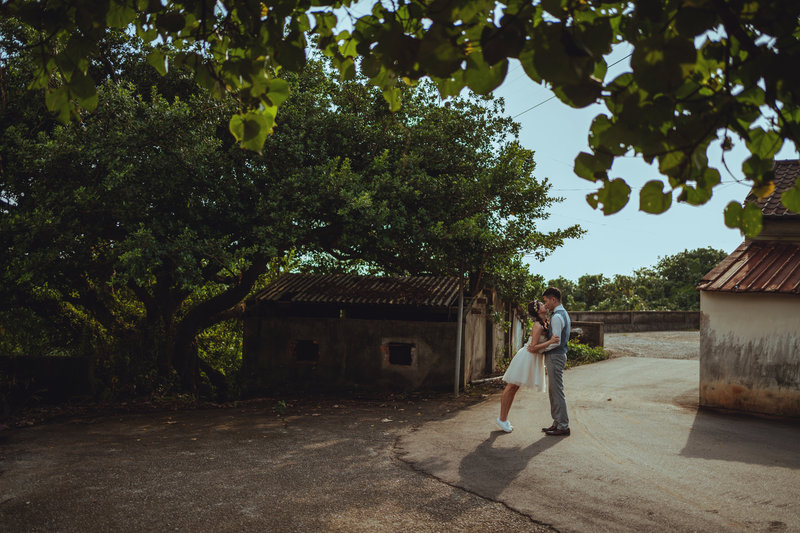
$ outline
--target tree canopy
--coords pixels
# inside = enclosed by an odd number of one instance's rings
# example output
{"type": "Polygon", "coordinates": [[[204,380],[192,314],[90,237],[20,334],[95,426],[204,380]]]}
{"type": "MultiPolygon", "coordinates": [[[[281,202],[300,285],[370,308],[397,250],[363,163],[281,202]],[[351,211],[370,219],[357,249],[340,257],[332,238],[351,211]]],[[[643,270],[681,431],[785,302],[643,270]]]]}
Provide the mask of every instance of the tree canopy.
{"type": "Polygon", "coordinates": [[[443,106],[429,83],[403,87],[405,106],[397,114],[388,111],[380,91],[358,79],[346,82],[331,76],[324,61],[310,61],[298,72],[285,72],[280,79],[293,89],[260,153],[240,149],[227,131],[228,118],[239,106],[231,96],[214,97],[193,82],[191,71],[174,68],[163,78],[146,66],[146,49],[125,33],[110,35],[101,44],[105,60],[94,62],[88,72],[99,81],[96,109],[62,125],[44,112],[42,100],[27,98],[25,87],[33,77],[32,47],[8,45],[25,40],[17,28],[4,26],[0,45],[7,60],[0,86],[7,104],[0,109],[0,244],[6,252],[0,258],[0,314],[8,329],[0,332],[0,344],[7,351],[43,348],[91,354],[112,377],[134,376],[132,385],[177,382],[183,389],[195,392],[201,371],[212,378],[215,369],[197,357],[197,335],[219,322],[242,315],[244,299],[288,264],[286,258],[320,254],[342,263],[355,262],[386,273],[441,274],[472,273],[473,283],[519,274],[521,254],[545,254],[583,232],[577,225],[551,232],[538,231],[537,225],[557,199],[548,195],[549,182],[533,177],[533,154],[517,142],[518,125],[503,115],[501,101],[468,94],[443,106]],[[30,330],[44,331],[39,344],[26,333],[30,330]]]}
{"type": "MultiPolygon", "coordinates": [[[[404,85],[430,76],[442,97],[454,97],[465,87],[486,95],[503,82],[511,58],[519,60],[530,78],[551,88],[561,101],[578,108],[601,102],[607,109],[596,117],[589,132],[590,152],[576,155],[574,173],[599,185],[586,201],[610,215],[628,203],[632,191],[624,179],[608,175],[616,157],[633,153],[657,165],[665,180],[651,180],[640,190],[639,207],[650,214],[669,209],[673,199],[695,205],[707,203],[720,179],[722,161],[709,164],[708,149],[717,143],[725,153],[737,138],[745,143],[751,154],[741,168],[759,196],[772,192],[772,159],[786,140],[797,145],[800,138],[800,103],[797,65],[800,54],[800,3],[793,0],[580,0],[545,0],[529,2],[401,0],[375,3],[368,14],[355,14],[349,0],[217,0],[148,2],[129,0],[101,0],[90,2],[10,0],[2,3],[1,14],[32,26],[36,37],[30,45],[36,73],[30,87],[45,90],[47,107],[65,121],[81,109],[92,110],[99,104],[89,60],[103,56],[98,44],[109,30],[124,29],[154,45],[146,59],[161,74],[176,66],[192,70],[196,82],[218,96],[234,93],[240,106],[229,121],[229,130],[244,147],[260,151],[290,90],[278,71],[298,71],[305,63],[310,36],[347,79],[360,70],[380,89],[393,111],[400,108],[404,85]],[[631,49],[630,70],[612,78],[607,75],[607,58],[616,45],[631,49]],[[180,51],[171,59],[157,43],[167,43],[180,51]]],[[[751,236],[760,230],[760,210],[732,202],[725,210],[725,222],[751,236]]],[[[786,208],[800,213],[800,181],[781,197],[786,208]]]]}

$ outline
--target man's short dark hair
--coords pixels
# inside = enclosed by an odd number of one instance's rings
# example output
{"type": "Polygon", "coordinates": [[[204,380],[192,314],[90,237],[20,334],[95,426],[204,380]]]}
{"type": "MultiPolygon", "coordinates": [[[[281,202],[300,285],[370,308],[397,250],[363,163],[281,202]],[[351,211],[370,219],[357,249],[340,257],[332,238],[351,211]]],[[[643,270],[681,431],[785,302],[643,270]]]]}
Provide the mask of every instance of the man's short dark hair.
{"type": "Polygon", "coordinates": [[[554,287],[549,287],[544,291],[543,296],[548,297],[553,297],[559,301],[561,301],[561,292],[558,288],[554,287]]]}

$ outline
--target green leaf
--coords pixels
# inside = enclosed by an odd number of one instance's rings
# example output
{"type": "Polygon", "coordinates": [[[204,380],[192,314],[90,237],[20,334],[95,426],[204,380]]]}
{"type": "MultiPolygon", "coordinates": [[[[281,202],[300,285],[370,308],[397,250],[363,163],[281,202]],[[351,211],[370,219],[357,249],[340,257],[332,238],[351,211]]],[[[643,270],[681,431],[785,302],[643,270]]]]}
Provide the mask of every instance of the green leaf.
{"type": "Polygon", "coordinates": [[[420,66],[430,73],[432,76],[445,79],[451,77],[453,73],[460,72],[460,65],[463,59],[463,51],[457,46],[445,35],[441,32],[428,32],[422,40],[420,44],[419,57],[420,66]]]}
{"type": "Polygon", "coordinates": [[[336,15],[331,12],[313,12],[316,24],[314,29],[315,33],[322,35],[330,34],[332,30],[336,27],[338,20],[336,15]]]}
{"type": "Polygon", "coordinates": [[[789,189],[782,194],[781,201],[784,206],[789,210],[795,213],[800,213],[800,178],[795,181],[794,187],[789,189]]]}
{"type": "Polygon", "coordinates": [[[45,100],[48,110],[56,114],[59,121],[65,124],[69,122],[70,113],[72,109],[69,99],[69,92],[67,86],[61,86],[47,91],[46,93],[45,100]]]}
{"type": "Polygon", "coordinates": [[[590,147],[597,153],[602,152],[606,153],[610,156],[617,156],[624,155],[628,149],[628,144],[626,138],[629,136],[624,125],[612,123],[606,115],[601,114],[596,116],[591,125],[588,142],[590,147]]]}
{"type": "Polygon", "coordinates": [[[508,57],[518,57],[525,43],[525,34],[522,26],[514,17],[504,17],[502,21],[511,20],[511,22],[503,25],[499,28],[492,26],[484,26],[481,36],[481,48],[485,58],[489,64],[495,64],[508,57]]]}
{"type": "Polygon", "coordinates": [[[644,39],[640,39],[637,43],[631,58],[631,66],[633,70],[634,77],[641,87],[651,93],[669,92],[678,89],[683,83],[691,67],[696,61],[697,55],[692,37],[682,36],[670,36],[666,33],[659,33],[644,39]]]}
{"type": "Polygon", "coordinates": [[[674,150],[659,157],[659,171],[665,175],[673,175],[678,173],[687,163],[686,156],[682,151],[674,150]]]}
{"type": "Polygon", "coordinates": [[[657,214],[663,213],[670,208],[672,200],[672,196],[671,192],[663,193],[663,182],[656,180],[652,180],[647,182],[640,192],[640,210],[648,213],[657,214]]]}
{"type": "Polygon", "coordinates": [[[581,151],[575,159],[574,168],[575,174],[582,178],[593,182],[599,179],[607,179],[606,171],[610,168],[613,162],[613,158],[609,155],[605,155],[601,153],[595,154],[591,154],[581,151]]]}
{"type": "Polygon", "coordinates": [[[682,190],[678,198],[678,202],[685,202],[694,205],[704,205],[711,197],[711,188],[694,187],[690,185],[684,184],[682,186],[682,190]]]}
{"type": "Polygon", "coordinates": [[[760,208],[755,204],[751,203],[746,205],[742,213],[742,220],[741,229],[745,237],[750,238],[757,236],[762,231],[762,214],[760,208]]]}
{"type": "Polygon", "coordinates": [[[740,203],[735,201],[731,201],[724,210],[724,220],[726,225],[730,228],[741,228],[742,208],[740,203]]]}
{"type": "Polygon", "coordinates": [[[535,67],[534,62],[534,56],[535,52],[533,46],[528,46],[520,53],[519,60],[525,72],[530,79],[538,83],[542,83],[542,79],[535,67]]]}
{"type": "Polygon", "coordinates": [[[561,101],[574,108],[582,108],[591,105],[600,99],[602,91],[602,84],[591,80],[581,84],[564,85],[559,87],[554,87],[553,92],[558,96],[561,101]]]}
{"type": "Polygon", "coordinates": [[[156,20],[156,26],[161,30],[168,33],[176,33],[183,29],[186,21],[181,13],[177,11],[169,11],[158,16],[156,20]]]}
{"type": "Polygon", "coordinates": [[[72,94],[80,101],[83,107],[85,101],[94,99],[96,107],[97,94],[94,80],[89,76],[78,72],[74,72],[69,84],[69,88],[72,94]]]}
{"type": "Polygon", "coordinates": [[[488,94],[499,86],[505,77],[508,69],[508,60],[505,59],[495,65],[491,66],[485,61],[479,52],[474,52],[467,57],[467,68],[465,74],[465,80],[469,88],[475,92],[481,94],[488,94]]]}
{"type": "Polygon", "coordinates": [[[229,128],[231,132],[243,148],[255,151],[260,153],[267,136],[271,131],[274,124],[275,116],[277,112],[277,107],[273,107],[260,110],[250,111],[246,113],[241,113],[233,116],[229,123],[229,128]]]}
{"type": "Polygon", "coordinates": [[[775,154],[779,151],[782,146],[783,142],[782,138],[775,131],[767,131],[759,127],[749,130],[749,139],[746,144],[751,153],[764,160],[771,160],[775,154]]]}
{"type": "Polygon", "coordinates": [[[106,25],[113,28],[126,28],[137,16],[136,10],[124,3],[110,2],[108,4],[108,11],[106,15],[106,25]]]}
{"type": "Polygon", "coordinates": [[[614,180],[606,182],[603,187],[597,193],[599,202],[603,204],[603,211],[606,216],[617,212],[623,208],[628,202],[631,190],[627,183],[620,178],[615,178],[614,180]]]}
{"type": "Polygon", "coordinates": [[[457,70],[452,76],[445,78],[433,78],[436,84],[442,99],[458,96],[465,86],[464,75],[463,71],[457,70]]]}
{"type": "Polygon", "coordinates": [[[398,111],[401,107],[401,93],[398,87],[391,86],[384,89],[383,94],[384,98],[389,105],[391,111],[398,111]]]}
{"type": "Polygon", "coordinates": [[[772,170],[774,163],[771,158],[766,160],[755,154],[754,154],[742,163],[742,171],[748,179],[761,183],[766,175],[768,177],[772,170]]]}
{"type": "Polygon", "coordinates": [[[168,58],[164,53],[157,49],[152,49],[147,55],[147,62],[156,69],[157,72],[162,76],[166,75],[168,71],[168,58]]]}
{"type": "Polygon", "coordinates": [[[299,38],[291,41],[287,40],[280,41],[276,47],[275,58],[278,63],[283,67],[289,70],[294,71],[300,70],[306,64],[305,40],[299,38]]]}
{"type": "Polygon", "coordinates": [[[273,106],[279,106],[289,97],[289,83],[283,79],[279,78],[273,78],[269,83],[269,89],[267,95],[273,106]]]}

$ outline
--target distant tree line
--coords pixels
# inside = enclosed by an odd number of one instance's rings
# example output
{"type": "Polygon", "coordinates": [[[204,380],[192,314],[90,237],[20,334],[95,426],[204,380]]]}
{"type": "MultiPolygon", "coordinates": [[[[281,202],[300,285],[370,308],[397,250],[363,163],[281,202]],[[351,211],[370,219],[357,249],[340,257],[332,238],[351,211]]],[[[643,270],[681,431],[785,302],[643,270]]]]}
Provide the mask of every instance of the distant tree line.
{"type": "Polygon", "coordinates": [[[707,247],[688,250],[661,258],[655,266],[642,268],[634,271],[632,275],[623,275],[619,274],[609,277],[602,274],[586,274],[574,281],[561,277],[549,281],[549,285],[562,289],[564,306],[570,310],[602,311],[619,310],[699,310],[699,291],[695,288],[702,277],[728,255],[724,251],[707,247]]]}

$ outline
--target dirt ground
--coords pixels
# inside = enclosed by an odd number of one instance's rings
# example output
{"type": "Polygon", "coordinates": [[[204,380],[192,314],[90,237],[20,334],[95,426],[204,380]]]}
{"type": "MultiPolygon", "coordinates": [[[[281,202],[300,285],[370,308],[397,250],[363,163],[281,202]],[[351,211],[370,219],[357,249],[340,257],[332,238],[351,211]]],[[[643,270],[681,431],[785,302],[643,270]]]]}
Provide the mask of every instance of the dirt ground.
{"type": "MultiPolygon", "coordinates": [[[[28,427],[0,430],[0,531],[311,531],[549,531],[553,529],[499,503],[438,480],[404,462],[397,450],[397,441],[426,422],[444,420],[481,401],[498,401],[499,384],[490,382],[472,388],[455,400],[450,393],[385,396],[381,398],[279,398],[255,400],[224,408],[185,410],[142,409],[138,412],[65,414],[58,419],[28,427]]],[[[614,355],[697,358],[697,331],[655,334],[607,334],[606,345],[614,355]]]]}
{"type": "Polygon", "coordinates": [[[455,400],[449,395],[393,397],[382,400],[318,398],[311,400],[257,400],[233,408],[174,411],[81,417],[0,432],[0,531],[331,531],[547,531],[551,529],[503,506],[420,473],[397,457],[394,447],[398,437],[427,421],[439,420],[481,400],[492,390],[488,384],[485,392],[474,391],[455,400]]]}

